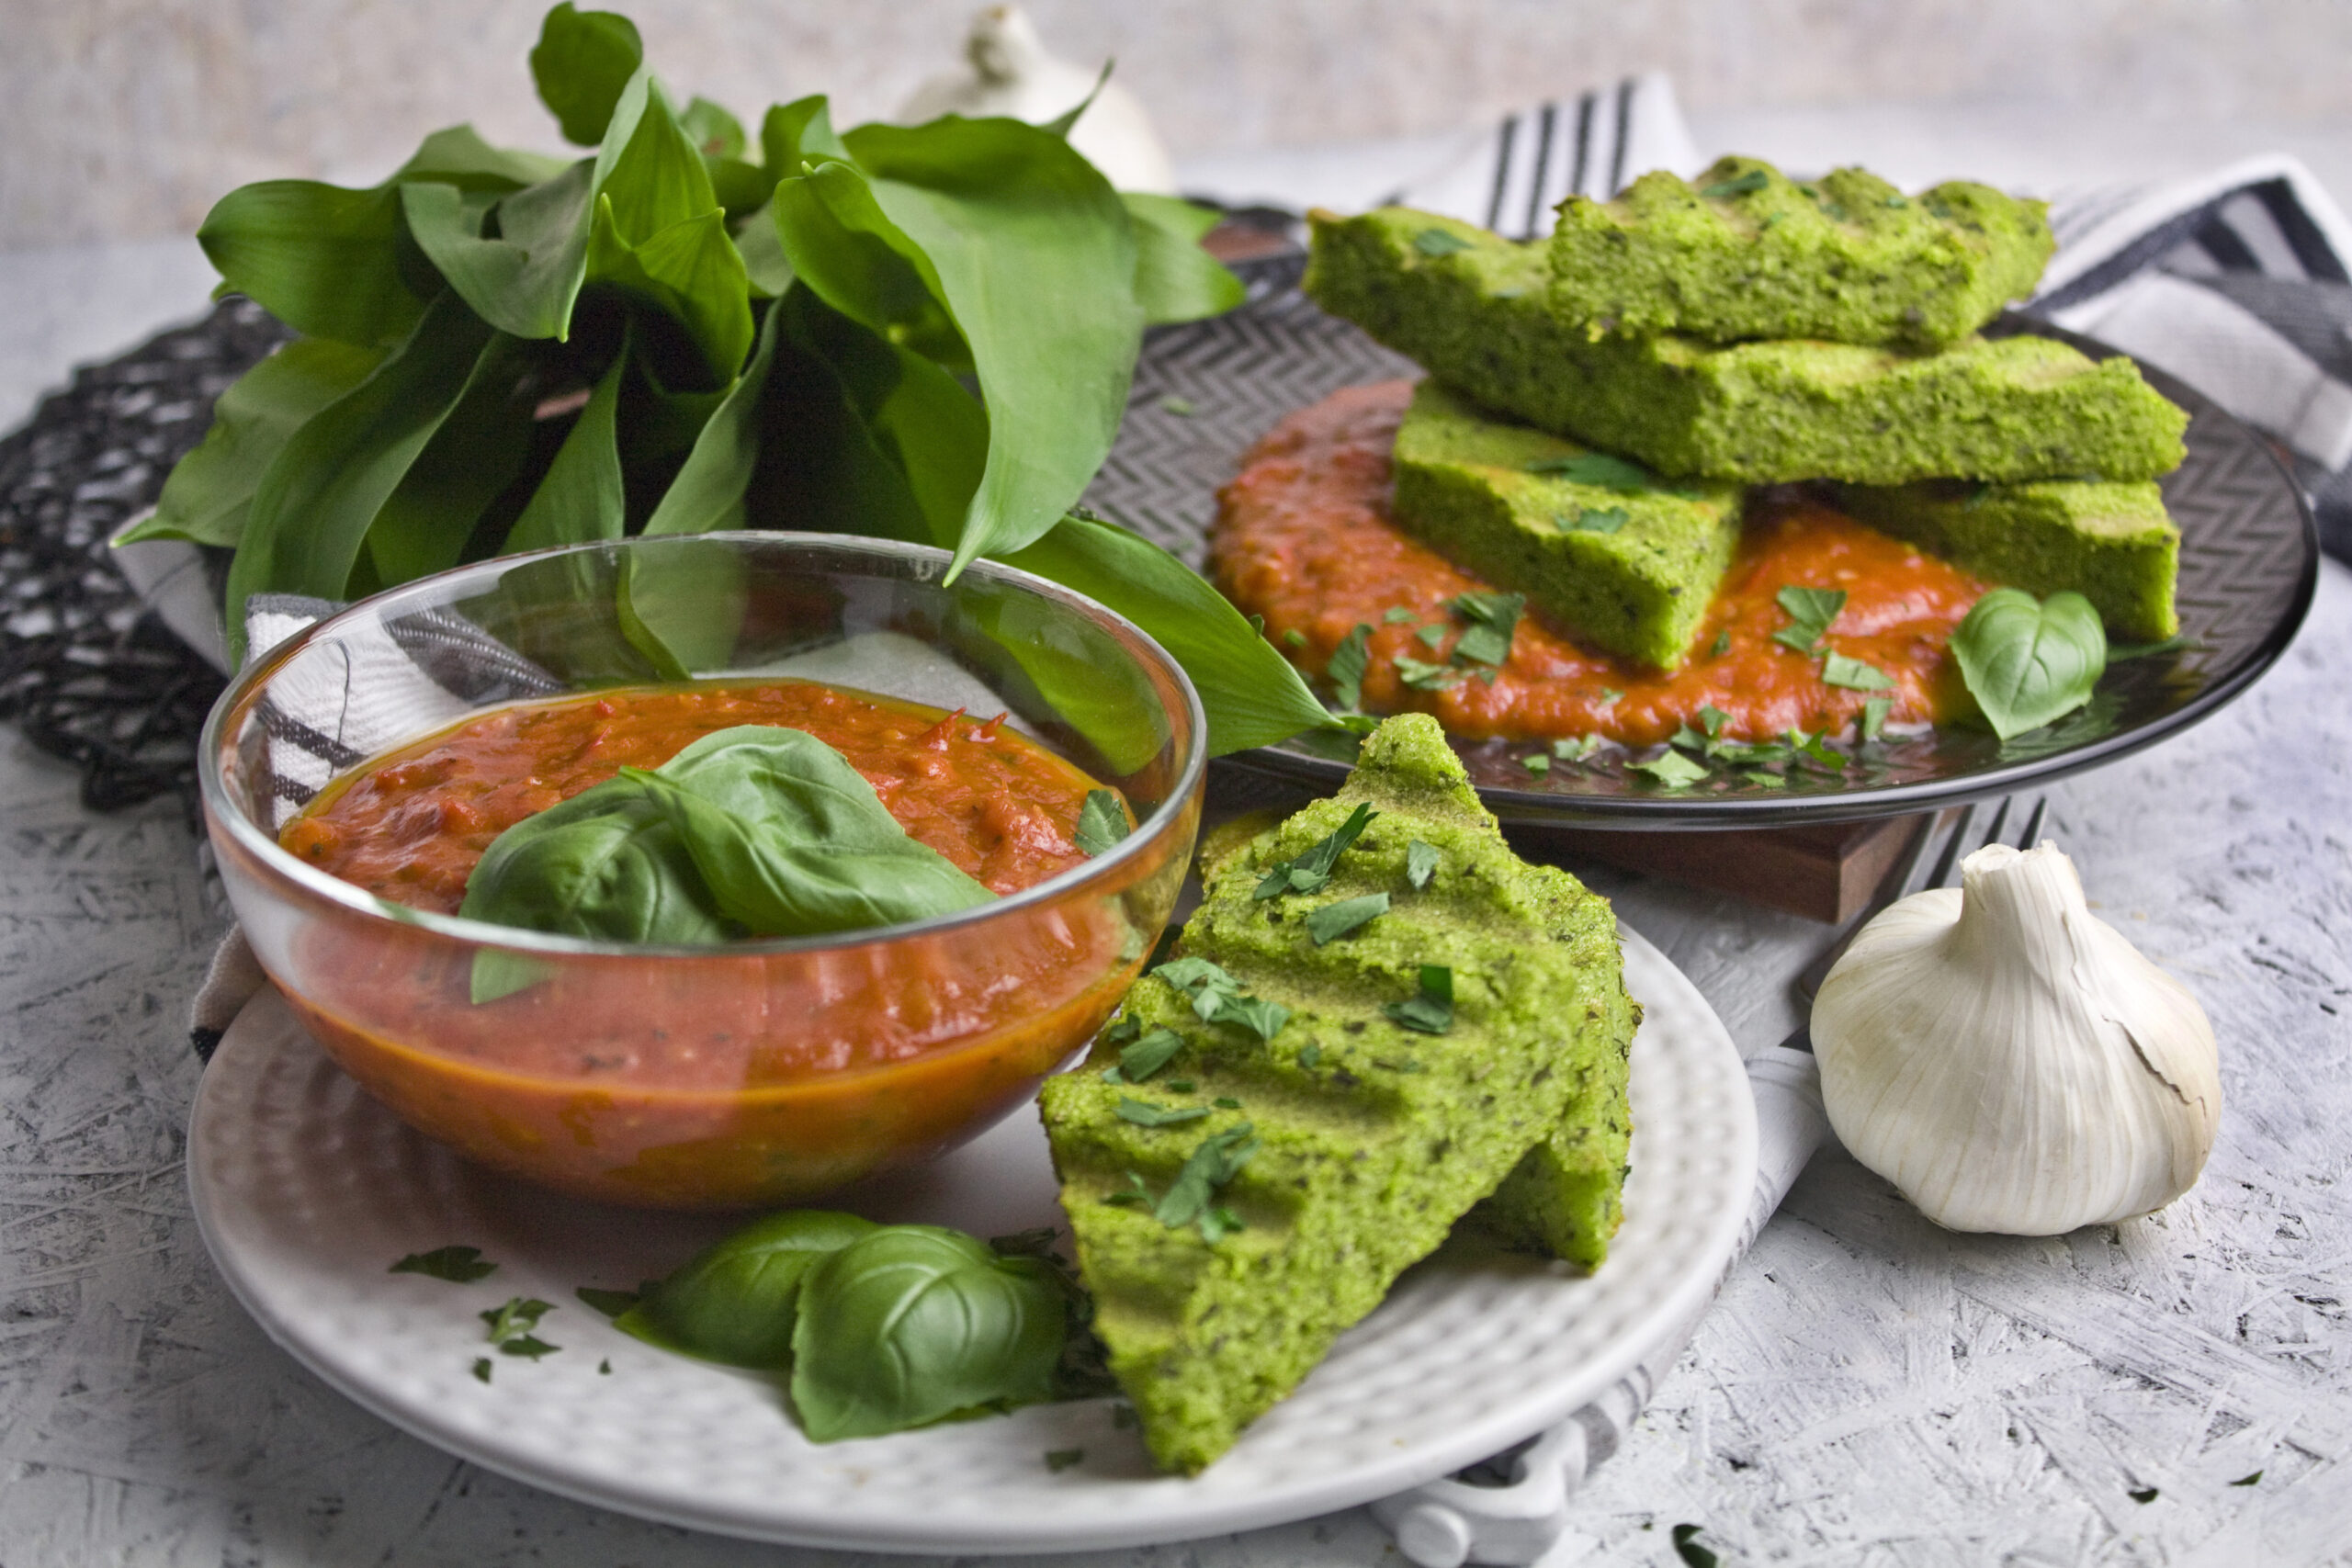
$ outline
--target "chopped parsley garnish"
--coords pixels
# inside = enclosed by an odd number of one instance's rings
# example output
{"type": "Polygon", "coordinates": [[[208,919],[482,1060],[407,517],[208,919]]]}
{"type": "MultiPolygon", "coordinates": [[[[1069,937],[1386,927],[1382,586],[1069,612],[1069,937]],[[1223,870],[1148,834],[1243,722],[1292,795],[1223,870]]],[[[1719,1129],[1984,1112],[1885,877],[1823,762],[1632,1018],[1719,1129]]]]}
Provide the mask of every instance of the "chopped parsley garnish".
{"type": "Polygon", "coordinates": [[[1472,661],[1499,667],[1507,660],[1516,626],[1526,604],[1523,593],[1487,593],[1469,592],[1457,595],[1452,603],[1453,608],[1468,625],[1453,649],[1456,661],[1472,661]]]}
{"type": "Polygon", "coordinates": [[[1695,1538],[1702,1532],[1703,1527],[1694,1523],[1675,1524],[1670,1533],[1675,1551],[1688,1568],[1718,1568],[1718,1556],[1714,1551],[1698,1543],[1695,1538]]]}
{"type": "Polygon", "coordinates": [[[1796,755],[1809,760],[1827,769],[1842,772],[1848,764],[1848,759],[1826,744],[1826,738],[1792,728],[1785,732],[1784,739],[1796,755]]]}
{"type": "Polygon", "coordinates": [[[1587,532],[1608,535],[1620,531],[1630,520],[1630,514],[1624,507],[1583,508],[1572,513],[1555,514],[1555,525],[1560,532],[1587,532]]]}
{"type": "Polygon", "coordinates": [[[1437,848],[1415,839],[1407,843],[1407,878],[1410,886],[1418,890],[1428,886],[1440,863],[1441,855],[1437,848]]]}
{"type": "Polygon", "coordinates": [[[599,1375],[609,1375],[612,1370],[610,1362],[608,1359],[600,1360],[598,1370],[599,1375]]]}
{"type": "Polygon", "coordinates": [[[1883,734],[1885,721],[1892,706],[1892,700],[1885,698],[1872,698],[1866,701],[1859,719],[1860,739],[1865,742],[1878,740],[1883,734]]]}
{"type": "Polygon", "coordinates": [[[1754,193],[1765,189],[1769,182],[1766,173],[1761,169],[1752,169],[1736,177],[1713,184],[1701,189],[1699,195],[1703,198],[1717,199],[1754,193]]]}
{"type": "Polygon", "coordinates": [[[1670,746],[1702,754],[1711,752],[1711,739],[1685,723],[1668,739],[1670,746]]]}
{"type": "MultiPolygon", "coordinates": [[[[1229,1183],[1258,1150],[1260,1144],[1251,1122],[1242,1122],[1207,1137],[1193,1150],[1169,1190],[1153,1209],[1154,1217],[1170,1230],[1200,1220],[1209,1210],[1216,1191],[1229,1183]]],[[[1217,1239],[1208,1235],[1210,1225],[1204,1225],[1204,1238],[1217,1239]]]]}
{"type": "Polygon", "coordinates": [[[1537,753],[1521,758],[1521,765],[1532,774],[1541,775],[1547,774],[1550,770],[1552,759],[1545,753],[1537,753]]]}
{"type": "Polygon", "coordinates": [[[639,1292],[582,1286],[575,1289],[575,1297],[606,1317],[616,1317],[638,1304],[640,1299],[639,1292]]]}
{"type": "Polygon", "coordinates": [[[1182,417],[1189,417],[1196,412],[1196,407],[1191,400],[1178,395],[1171,394],[1162,396],[1159,400],[1159,405],[1165,412],[1182,417]]]}
{"type": "Polygon", "coordinates": [[[1123,1081],[1136,1083],[1146,1080],[1166,1065],[1184,1044],[1182,1036],[1163,1026],[1156,1026],[1122,1048],[1118,1068],[1123,1081]]]}
{"type": "Polygon", "coordinates": [[[1214,1205],[1200,1216],[1200,1226],[1204,1240],[1213,1246],[1227,1236],[1246,1228],[1243,1223],[1229,1206],[1214,1205]]]}
{"type": "Polygon", "coordinates": [[[1449,231],[1432,227],[1420,230],[1412,241],[1415,249],[1422,255],[1433,259],[1473,248],[1471,243],[1449,231]]]}
{"type": "Polygon", "coordinates": [[[1416,638],[1433,650],[1442,648],[1451,629],[1448,624],[1441,622],[1419,626],[1415,630],[1416,638]]]}
{"type": "Polygon", "coordinates": [[[1417,618],[1417,612],[1407,606],[1393,606],[1385,612],[1382,618],[1385,625],[1396,625],[1409,623],[1417,618]]]}
{"type": "Polygon", "coordinates": [[[1408,1029],[1434,1035],[1448,1032],[1453,1021],[1453,972],[1450,966],[1426,964],[1419,966],[1419,993],[1406,1001],[1385,1004],[1383,1011],[1391,1021],[1408,1029]]]}
{"type": "Polygon", "coordinates": [[[2159,1489],[2154,1487],[2130,1490],[2126,1495],[2136,1503],[2143,1505],[2150,1504],[2156,1500],[2160,1495],[2159,1489]]]}
{"type": "Polygon", "coordinates": [[[1830,650],[1825,657],[1823,678],[1826,684],[1839,688],[1860,691],[1881,691],[1893,689],[1894,683],[1885,673],[1871,664],[1830,650]]]}
{"type": "Polygon", "coordinates": [[[1761,770],[1746,770],[1741,773],[1741,777],[1750,784],[1766,787],[1784,787],[1788,781],[1784,775],[1761,770]]]}
{"type": "Polygon", "coordinates": [[[1579,739],[1559,739],[1552,742],[1551,750],[1553,757],[1558,761],[1581,764],[1591,758],[1603,748],[1605,743],[1598,734],[1589,734],[1579,739]]]}
{"type": "Polygon", "coordinates": [[[1729,715],[1710,704],[1702,706],[1697,716],[1705,735],[1711,741],[1719,737],[1728,720],[1729,715]]]}
{"type": "Polygon", "coordinates": [[[1603,706],[1612,705],[1623,696],[1623,692],[1613,688],[1602,687],[1600,691],[1599,697],[1600,705],[1603,706]]]}
{"type": "Polygon", "coordinates": [[[454,1244],[422,1253],[410,1254],[390,1266],[388,1271],[394,1273],[415,1273],[454,1283],[469,1283],[486,1277],[499,1268],[497,1263],[484,1260],[479,1247],[454,1244]]]}
{"type": "Polygon", "coordinates": [[[489,1325],[488,1338],[502,1354],[523,1357],[535,1360],[561,1348],[536,1337],[535,1331],[542,1315],[555,1308],[551,1303],[516,1296],[501,1307],[486,1310],[478,1314],[489,1325]]]}
{"type": "Polygon", "coordinates": [[[1185,957],[1164,964],[1152,973],[1190,999],[1197,1015],[1206,1023],[1236,1023],[1270,1041],[1288,1021],[1289,1010],[1276,1003],[1243,994],[1238,983],[1218,965],[1199,957],[1185,957]]]}
{"type": "Polygon", "coordinates": [[[1293,627],[1288,629],[1283,634],[1282,640],[1285,646],[1295,649],[1306,648],[1310,640],[1301,628],[1293,627]]]}
{"type": "Polygon", "coordinates": [[[1333,683],[1336,694],[1343,706],[1350,709],[1361,707],[1362,683],[1368,661],[1368,642],[1372,627],[1360,622],[1349,631],[1334,650],[1327,665],[1327,674],[1333,683]]]}
{"type": "Polygon", "coordinates": [[[1641,773],[1671,788],[1686,787],[1708,777],[1709,768],[1675,750],[1669,750],[1655,760],[1628,763],[1628,771],[1641,773]]]}
{"type": "Polygon", "coordinates": [[[1307,914],[1304,924],[1316,945],[1319,947],[1356,931],[1389,908],[1389,895],[1384,891],[1339,901],[1317,908],[1307,914]]]}
{"type": "Polygon", "coordinates": [[[1731,639],[1728,630],[1720,630],[1712,646],[1710,656],[1718,658],[1726,654],[1730,650],[1731,639]]]}
{"type": "Polygon", "coordinates": [[[1369,805],[1359,804],[1339,828],[1300,854],[1272,865],[1254,891],[1253,899],[1262,900],[1293,893],[1314,893],[1325,886],[1340,854],[1355,842],[1377,814],[1369,805]]]}
{"type": "Polygon", "coordinates": [[[1081,807],[1072,841],[1080,852],[1091,858],[1106,852],[1130,835],[1132,828],[1118,796],[1108,789],[1089,790],[1081,807]]]}
{"type": "Polygon", "coordinates": [[[2257,1484],[2262,1479],[2264,1472],[2258,1469],[2251,1473],[2228,1483],[2230,1486],[2249,1487],[2257,1484]]]}
{"type": "Polygon", "coordinates": [[[1044,1461],[1049,1472],[1056,1473],[1082,1462],[1085,1456],[1084,1449],[1069,1449],[1045,1451],[1044,1461]]]}
{"type": "Polygon", "coordinates": [[[1463,673],[1445,665],[1427,662],[1399,654],[1395,662],[1401,680],[1407,686],[1419,690],[1442,690],[1459,683],[1464,677],[1463,673]]]}
{"type": "Polygon", "coordinates": [[[1300,1066],[1311,1071],[1318,1066],[1322,1055],[1320,1044],[1311,1043],[1300,1049],[1297,1057],[1300,1066]]]}
{"type": "Polygon", "coordinates": [[[1555,476],[1566,480],[1626,494],[1634,494],[1662,488],[1649,469],[1625,458],[1604,453],[1584,453],[1533,460],[1524,466],[1527,472],[1555,476]]]}
{"type": "Polygon", "coordinates": [[[1772,633],[1773,640],[1802,653],[1809,654],[1843,609],[1848,596],[1844,590],[1783,586],[1776,595],[1776,603],[1790,616],[1792,624],[1772,633]]]}
{"type": "Polygon", "coordinates": [[[488,1358],[476,1358],[472,1363],[471,1370],[472,1375],[479,1381],[486,1384],[491,1383],[492,1377],[492,1364],[488,1358]]]}
{"type": "Polygon", "coordinates": [[[1159,1128],[1181,1124],[1204,1119],[1211,1113],[1208,1107],[1167,1108],[1123,1096],[1114,1109],[1118,1119],[1144,1127],[1159,1128]]]}
{"type": "Polygon", "coordinates": [[[1241,1110],[1241,1102],[1237,1099],[1227,1096],[1216,1097],[1212,1103],[1216,1108],[1228,1110],[1241,1110]]]}

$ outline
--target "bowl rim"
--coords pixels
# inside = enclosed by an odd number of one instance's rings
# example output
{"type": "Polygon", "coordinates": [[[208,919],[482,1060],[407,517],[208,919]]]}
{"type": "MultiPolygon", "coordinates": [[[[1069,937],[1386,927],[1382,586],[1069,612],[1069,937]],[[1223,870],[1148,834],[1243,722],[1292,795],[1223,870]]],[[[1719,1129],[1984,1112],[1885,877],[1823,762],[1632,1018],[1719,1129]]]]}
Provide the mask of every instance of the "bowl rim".
{"type": "Polygon", "coordinates": [[[605,958],[673,957],[726,960],[839,950],[931,936],[1051,903],[1140,857],[1148,845],[1173,828],[1204,777],[1208,759],[1206,717],[1197,691],[1181,663],[1143,628],[1098,601],[1035,573],[982,557],[967,563],[959,578],[973,573],[1058,603],[1132,637],[1172,676],[1191,724],[1192,740],[1166,797],[1114,849],[1015,892],[968,908],[910,922],[805,937],[749,939],[716,945],[619,942],[533,931],[401,906],[308,864],[283,848],[231,799],[220,763],[228,716],[242,711],[275,673],[310,645],[344,627],[384,618],[405,600],[430,599],[454,580],[504,572],[521,561],[711,540],[771,547],[804,545],[948,566],[953,553],[933,546],[840,534],[783,530],[716,530],[707,532],[590,541],[492,558],[421,578],[352,603],[286,637],[250,662],[213,704],[199,736],[198,788],[208,822],[275,874],[311,895],[363,916],[481,946],[548,954],[605,958]]]}

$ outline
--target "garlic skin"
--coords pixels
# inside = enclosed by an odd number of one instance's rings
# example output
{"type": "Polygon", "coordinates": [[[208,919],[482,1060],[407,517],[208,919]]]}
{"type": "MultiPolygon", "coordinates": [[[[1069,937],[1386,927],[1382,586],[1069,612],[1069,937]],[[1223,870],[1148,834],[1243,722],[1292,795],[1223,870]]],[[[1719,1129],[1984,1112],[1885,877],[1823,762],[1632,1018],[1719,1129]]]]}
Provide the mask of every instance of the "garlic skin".
{"type": "MultiPolygon", "coordinates": [[[[1029,17],[1016,6],[997,4],[977,13],[964,50],[970,68],[935,76],[921,85],[892,117],[897,122],[912,126],[952,112],[967,118],[1007,117],[1042,124],[1080,104],[1096,86],[1100,69],[1080,66],[1049,54],[1029,17]]],[[[1119,190],[1173,196],[1176,185],[1170,161],[1143,107],[1133,94],[1114,80],[1107,83],[1069,131],[1069,142],[1119,190]]]]}
{"type": "Polygon", "coordinates": [[[2088,910],[2073,863],[2049,842],[2027,852],[1991,844],[1962,861],[1963,887],[1924,892],[1893,905],[1866,926],[1822,984],[1811,1020],[1827,1116],[1846,1148],[1939,1224],[1959,1231],[2046,1236],[2151,1213],[2194,1185],[2216,1134],[2221,1100],[2215,1034],[2193,995],[2088,910]]]}

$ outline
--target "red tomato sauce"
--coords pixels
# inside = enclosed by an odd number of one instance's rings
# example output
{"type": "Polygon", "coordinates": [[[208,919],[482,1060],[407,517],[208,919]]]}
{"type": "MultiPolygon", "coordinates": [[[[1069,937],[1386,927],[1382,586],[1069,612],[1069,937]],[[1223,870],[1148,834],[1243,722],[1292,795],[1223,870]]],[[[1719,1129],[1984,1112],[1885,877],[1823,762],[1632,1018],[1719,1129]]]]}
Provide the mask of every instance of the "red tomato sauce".
{"type": "Polygon", "coordinates": [[[1250,451],[1237,478],[1223,489],[1211,543],[1212,572],[1220,588],[1306,671],[1322,675],[1340,643],[1357,624],[1371,626],[1362,704],[1368,712],[1428,711],[1461,738],[1541,740],[1596,734],[1638,748],[1665,740],[1710,705],[1727,716],[1723,733],[1736,739],[1768,740],[1792,728],[1815,733],[1849,727],[1871,696],[1892,699],[1891,722],[1937,722],[1963,700],[1949,637],[1989,584],[1789,490],[1752,498],[1740,547],[1683,666],[1668,673],[1585,649],[1531,614],[1521,621],[1506,661],[1491,682],[1476,673],[1435,692],[1405,685],[1396,658],[1442,662],[1462,629],[1447,606],[1455,594],[1494,588],[1404,534],[1390,520],[1391,448],[1412,389],[1403,380],[1344,389],[1284,419],[1250,451]],[[1790,621],[1774,598],[1783,586],[1845,590],[1846,604],[1811,657],[1771,640],[1790,621]],[[1826,685],[1821,655],[1831,650],[1871,665],[1893,680],[1893,689],[1869,693],[1826,685]],[[1417,627],[1442,622],[1451,628],[1436,651],[1416,636],[1417,627]]]}
{"type": "Polygon", "coordinates": [[[503,709],[393,752],[322,795],[279,835],[283,847],[321,869],[394,902],[448,915],[458,911],[471,870],[494,839],[515,823],[616,775],[621,766],[656,769],[698,738],[738,725],[769,725],[805,730],[843,753],[906,831],[1001,896],[1032,885],[1085,859],[1072,840],[1080,811],[1095,780],[996,720],[946,717],[805,682],[611,692],[503,709]]]}

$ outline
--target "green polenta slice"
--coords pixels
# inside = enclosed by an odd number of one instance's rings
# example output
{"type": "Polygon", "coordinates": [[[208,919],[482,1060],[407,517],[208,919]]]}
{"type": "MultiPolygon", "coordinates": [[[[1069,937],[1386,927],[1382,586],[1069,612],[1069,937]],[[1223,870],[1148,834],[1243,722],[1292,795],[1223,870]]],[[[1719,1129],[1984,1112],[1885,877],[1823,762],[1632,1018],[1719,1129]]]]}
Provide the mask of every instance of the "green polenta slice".
{"type": "Polygon", "coordinates": [[[2186,415],[2147,386],[2127,358],[2094,362],[2064,344],[2033,337],[1967,340],[1943,353],[1921,355],[1814,340],[1776,340],[1715,347],[1684,336],[1589,338],[1549,307],[1544,250],[1433,215],[1391,207],[1349,220],[1317,214],[1306,288],[1312,297],[1486,406],[1586,444],[1634,457],[1658,472],[1768,483],[1822,478],[1884,485],[1944,475],[2001,481],[2095,472],[2113,480],[2153,479],[2181,461],[2186,415]]]}
{"type": "Polygon", "coordinates": [[[2018,199],[1985,186],[1956,180],[1911,196],[1858,167],[1839,170],[1818,181],[1793,182],[1759,159],[1725,157],[1690,184],[1664,170],[1645,175],[1611,202],[1570,197],[1549,243],[1550,302],[1555,315],[1590,335],[1679,333],[1713,342],[1799,338],[1932,349],[1953,344],[1979,330],[2007,301],[2031,293],[2054,246],[2043,202],[2018,199]]]}
{"type": "Polygon", "coordinates": [[[1146,1034],[1164,1027],[1182,1041],[1170,1060],[1138,1081],[1105,1081],[1120,1047],[1106,1039],[1080,1069],[1047,1080],[1040,1101],[1098,1332],[1157,1463],[1189,1474],[1210,1463],[1325,1357],[1337,1336],[1376,1306],[1400,1271],[1432,1249],[1586,1099],[1621,1100],[1634,1018],[1609,906],[1563,871],[1527,865],[1510,852],[1433,719],[1414,714],[1388,720],[1365,741],[1362,760],[1338,798],[1316,803],[1230,854],[1209,876],[1205,901],[1184,929],[1180,953],[1220,965],[1242,993],[1290,1010],[1270,1041],[1238,1021],[1203,1022],[1194,1005],[1157,974],[1137,982],[1124,1012],[1146,1034]],[[1254,897],[1274,864],[1297,858],[1340,827],[1359,803],[1378,812],[1315,892],[1254,897]],[[1164,1218],[1185,1168],[1216,1139],[1228,1151],[1254,1137],[1257,1147],[1209,1196],[1210,1220],[1164,1218]],[[1417,1032],[1383,1010],[1421,995],[1424,964],[1451,970],[1452,1021],[1442,1033],[1417,1032]],[[1306,924],[1315,908],[1382,893],[1389,907],[1350,933],[1317,945],[1306,924]],[[1408,879],[1408,844],[1417,840],[1438,851],[1438,870],[1419,890],[1408,879]],[[1197,1108],[1207,1117],[1162,1125],[1159,1111],[1197,1108]]]}
{"type": "Polygon", "coordinates": [[[1496,419],[1434,381],[1423,381],[1396,438],[1393,518],[1406,531],[1488,581],[1518,590],[1561,629],[1593,647],[1667,670],[1682,662],[1738,543],[1743,491],[1737,484],[1644,480],[1641,468],[1619,460],[1589,463],[1589,450],[1519,423],[1496,419]]]}
{"type": "Polygon", "coordinates": [[[1978,484],[1932,479],[1901,488],[1837,487],[1837,503],[1850,515],[1982,576],[2041,596],[2072,589],[2090,600],[2111,636],[2124,641],[2159,641],[2178,631],[2175,596],[2180,536],[2154,482],[2116,483],[2093,480],[2048,480],[2014,484],[1978,484]]]}

